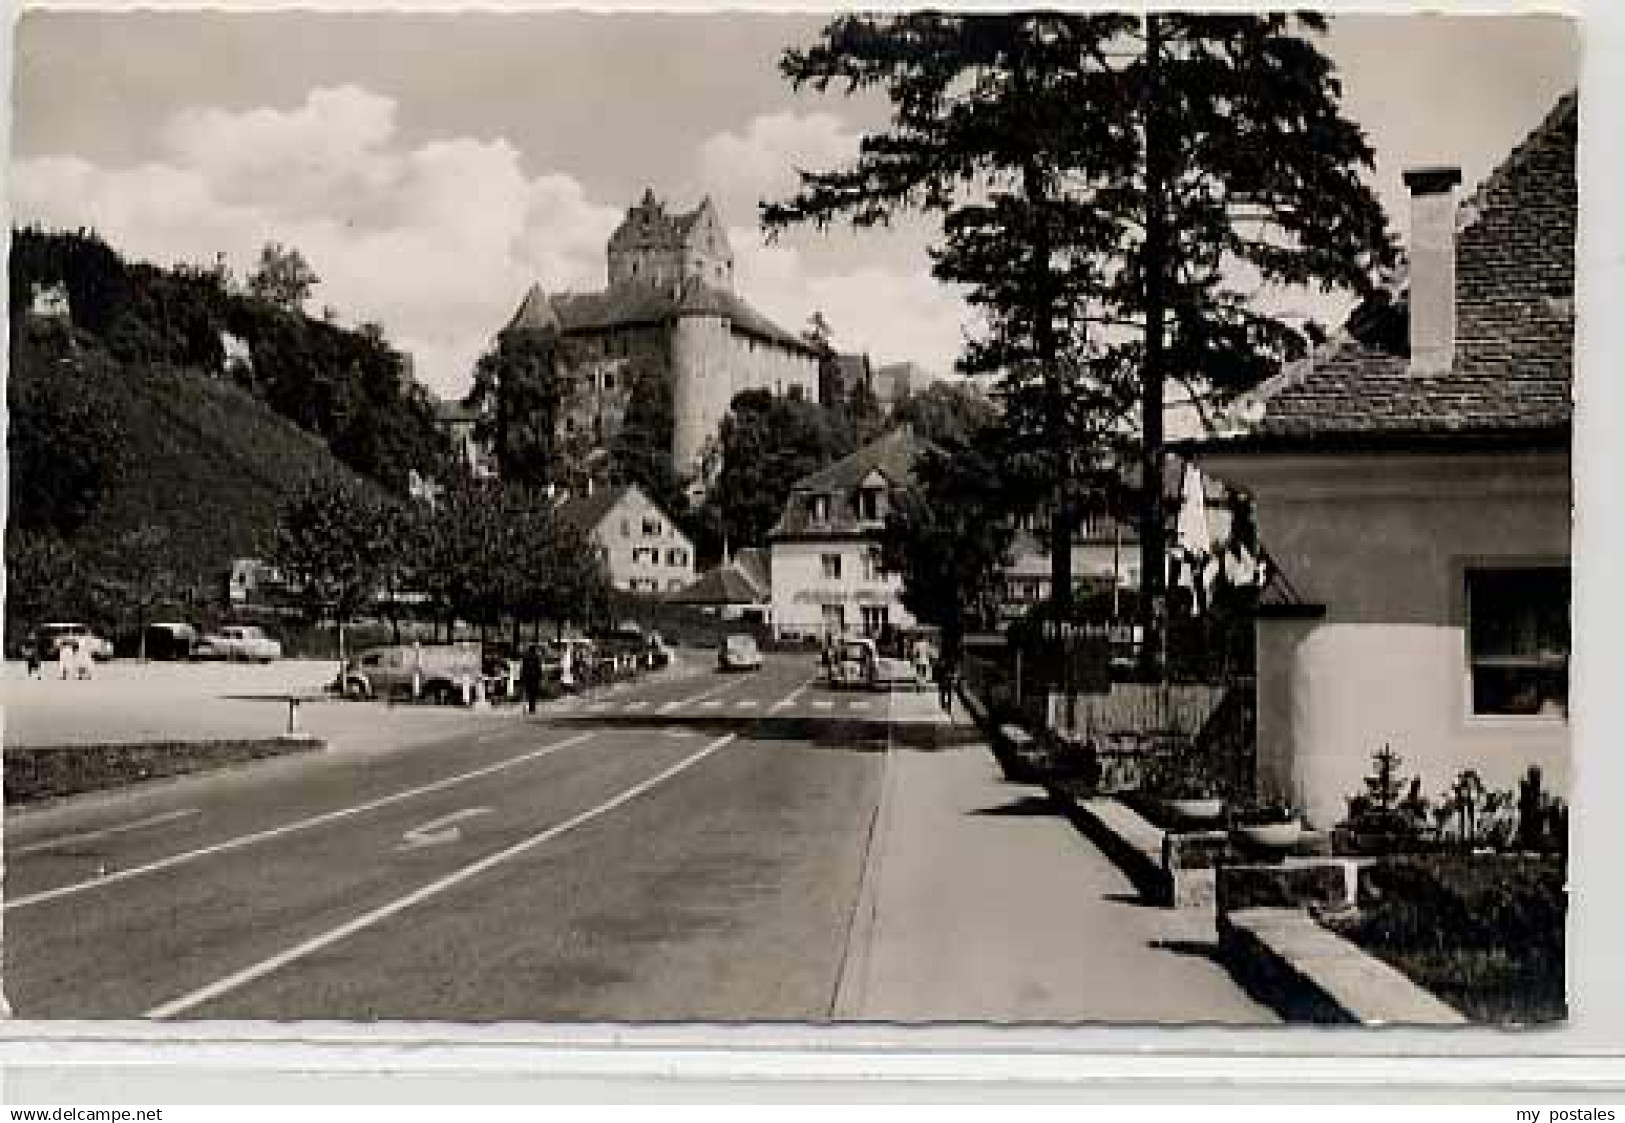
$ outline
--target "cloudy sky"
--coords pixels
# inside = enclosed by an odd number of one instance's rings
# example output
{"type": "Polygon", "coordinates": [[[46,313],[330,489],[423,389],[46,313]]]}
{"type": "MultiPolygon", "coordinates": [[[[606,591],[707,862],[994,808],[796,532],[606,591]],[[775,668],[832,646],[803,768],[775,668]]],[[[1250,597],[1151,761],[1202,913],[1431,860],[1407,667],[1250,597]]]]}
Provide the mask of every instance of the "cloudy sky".
{"type": "MultiPolygon", "coordinates": [[[[947,371],[958,351],[965,311],[953,293],[931,281],[924,252],[931,231],[913,223],[888,234],[802,231],[767,246],[754,226],[757,200],[790,192],[796,167],[826,167],[853,155],[859,134],[884,122],[883,104],[790,91],[774,67],[785,45],[811,40],[823,19],[791,15],[513,14],[109,13],[27,11],[15,29],[12,207],[17,221],[97,229],[129,258],[206,264],[221,254],[242,274],[266,240],[298,246],[322,280],[311,307],[333,306],[344,323],[378,319],[437,392],[461,395],[475,358],[533,280],[553,289],[601,287],[605,238],[647,185],[683,209],[710,193],[731,229],[741,292],[791,329],[821,309],[843,347],[947,371]]],[[[1340,16],[1324,44],[1343,72],[1346,110],[1365,127],[1379,156],[1374,182],[1403,232],[1402,168],[1419,163],[1456,163],[1476,183],[1575,81],[1577,44],[1570,25],[1553,18],[1340,16]]]]}

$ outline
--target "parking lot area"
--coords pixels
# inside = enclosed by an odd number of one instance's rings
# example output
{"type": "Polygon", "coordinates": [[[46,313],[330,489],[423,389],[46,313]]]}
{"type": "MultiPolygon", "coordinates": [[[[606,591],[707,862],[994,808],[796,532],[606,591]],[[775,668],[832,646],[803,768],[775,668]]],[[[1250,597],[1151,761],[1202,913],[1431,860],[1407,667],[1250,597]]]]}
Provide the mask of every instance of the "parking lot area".
{"type": "MultiPolygon", "coordinates": [[[[287,695],[317,696],[336,673],[337,661],[289,659],[263,665],[227,663],[184,663],[121,661],[97,664],[92,679],[62,681],[49,663],[42,679],[29,679],[21,662],[6,662],[0,682],[0,699],[4,706],[4,744],[13,748],[124,742],[226,740],[274,737],[288,729],[287,695]]],[[[381,703],[351,703],[331,699],[299,706],[300,730],[344,747],[401,742],[404,737],[431,736],[465,727],[470,721],[493,720],[492,713],[435,707],[389,707],[381,703]]]]}

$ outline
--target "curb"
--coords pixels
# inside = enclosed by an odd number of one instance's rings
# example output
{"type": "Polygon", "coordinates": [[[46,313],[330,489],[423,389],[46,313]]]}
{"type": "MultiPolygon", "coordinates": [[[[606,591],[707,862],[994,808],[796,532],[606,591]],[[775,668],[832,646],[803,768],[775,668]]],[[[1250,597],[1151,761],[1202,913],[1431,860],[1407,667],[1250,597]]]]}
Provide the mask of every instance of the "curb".
{"type": "Polygon", "coordinates": [[[1108,797],[1081,801],[1065,788],[1052,782],[1044,782],[1043,787],[1077,830],[1097,846],[1130,880],[1148,902],[1165,906],[1173,903],[1175,898],[1173,880],[1163,865],[1164,832],[1142,819],[1131,809],[1108,797]],[[1144,828],[1133,832],[1119,830],[1108,820],[1120,817],[1144,828]],[[1104,805],[1110,805],[1111,814],[1103,814],[1104,805]]]}
{"type": "Polygon", "coordinates": [[[831,1003],[830,1016],[833,1021],[857,1021],[863,1018],[869,991],[870,964],[879,929],[879,890],[894,801],[895,772],[888,720],[888,745],[883,755],[880,793],[865,842],[863,870],[831,1003]]]}
{"type": "Polygon", "coordinates": [[[1317,923],[1304,909],[1256,908],[1219,915],[1218,930],[1221,953],[1232,975],[1255,997],[1281,1014],[1287,1021],[1359,1025],[1466,1026],[1470,1020],[1395,969],[1317,923]]]}

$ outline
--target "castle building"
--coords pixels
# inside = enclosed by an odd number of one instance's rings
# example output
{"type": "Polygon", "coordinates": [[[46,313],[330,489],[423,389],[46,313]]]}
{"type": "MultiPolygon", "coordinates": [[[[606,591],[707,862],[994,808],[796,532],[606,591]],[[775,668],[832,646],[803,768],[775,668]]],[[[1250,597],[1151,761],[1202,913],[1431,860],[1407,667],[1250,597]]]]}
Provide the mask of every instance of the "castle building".
{"type": "Polygon", "coordinates": [[[756,311],[734,288],[733,255],[725,231],[709,198],[690,213],[670,213],[649,190],[608,240],[606,288],[597,292],[548,294],[533,286],[503,333],[533,332],[557,336],[559,365],[570,387],[559,418],[560,436],[568,448],[603,449],[619,430],[639,378],[660,377],[670,385],[674,419],[672,455],[678,472],[695,473],[735,394],[755,388],[814,401],[819,400],[819,349],[756,311]]]}

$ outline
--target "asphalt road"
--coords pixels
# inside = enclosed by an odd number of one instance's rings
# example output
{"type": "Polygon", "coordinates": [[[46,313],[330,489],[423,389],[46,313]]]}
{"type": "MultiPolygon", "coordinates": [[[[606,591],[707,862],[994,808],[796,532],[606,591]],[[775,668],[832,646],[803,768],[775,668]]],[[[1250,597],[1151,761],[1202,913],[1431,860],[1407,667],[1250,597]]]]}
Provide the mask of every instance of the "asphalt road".
{"type": "Polygon", "coordinates": [[[831,1016],[852,926],[890,730],[885,696],[833,695],[814,683],[810,656],[774,656],[759,674],[649,680],[584,703],[388,752],[333,753],[128,791],[15,816],[6,824],[5,988],[15,1015],[26,1018],[569,1020],[818,1020],[831,1016]]]}

